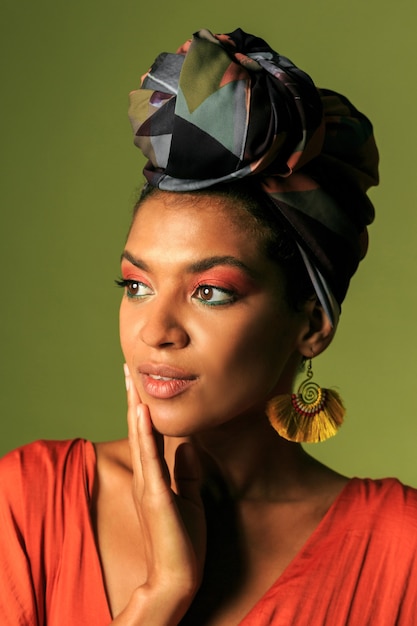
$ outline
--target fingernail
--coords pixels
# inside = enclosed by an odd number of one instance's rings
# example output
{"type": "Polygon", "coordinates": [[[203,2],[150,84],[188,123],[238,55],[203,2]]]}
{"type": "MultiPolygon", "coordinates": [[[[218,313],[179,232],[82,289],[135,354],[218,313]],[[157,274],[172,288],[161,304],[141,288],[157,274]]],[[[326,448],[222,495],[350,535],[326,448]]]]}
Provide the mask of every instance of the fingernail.
{"type": "Polygon", "coordinates": [[[126,363],[124,363],[123,368],[124,368],[125,380],[126,390],[128,391],[130,388],[130,374],[129,369],[126,363]]]}

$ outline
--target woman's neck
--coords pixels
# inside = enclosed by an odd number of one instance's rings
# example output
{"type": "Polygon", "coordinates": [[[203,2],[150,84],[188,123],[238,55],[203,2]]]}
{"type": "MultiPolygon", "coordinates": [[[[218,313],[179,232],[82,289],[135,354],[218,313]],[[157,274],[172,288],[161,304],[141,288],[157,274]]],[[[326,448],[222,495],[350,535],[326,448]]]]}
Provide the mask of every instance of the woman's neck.
{"type": "MultiPolygon", "coordinates": [[[[330,471],[316,461],[305,452],[301,445],[284,440],[272,428],[266,416],[261,414],[257,416],[243,416],[215,429],[197,435],[192,439],[199,450],[204,472],[210,479],[216,476],[221,479],[231,498],[241,500],[285,501],[300,497],[315,482],[330,471]]],[[[166,439],[166,456],[169,465],[173,458],[173,449],[177,447],[179,441],[166,439]]]]}

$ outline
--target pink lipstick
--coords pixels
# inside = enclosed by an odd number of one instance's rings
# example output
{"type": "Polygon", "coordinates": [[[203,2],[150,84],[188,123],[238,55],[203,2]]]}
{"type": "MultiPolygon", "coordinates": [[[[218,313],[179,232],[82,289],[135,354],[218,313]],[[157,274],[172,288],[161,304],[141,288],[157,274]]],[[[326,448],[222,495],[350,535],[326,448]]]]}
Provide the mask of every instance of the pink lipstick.
{"type": "Polygon", "coordinates": [[[138,368],[141,378],[144,390],[149,396],[160,399],[167,399],[172,398],[182,393],[196,382],[197,377],[180,369],[165,365],[149,364],[143,364],[138,368]]]}

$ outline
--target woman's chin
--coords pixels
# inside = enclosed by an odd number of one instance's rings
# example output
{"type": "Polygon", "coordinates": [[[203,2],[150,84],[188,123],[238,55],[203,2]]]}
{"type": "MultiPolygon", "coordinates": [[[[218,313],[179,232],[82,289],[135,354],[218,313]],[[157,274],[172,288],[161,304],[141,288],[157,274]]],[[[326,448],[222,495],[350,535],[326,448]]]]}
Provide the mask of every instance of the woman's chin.
{"type": "Polygon", "coordinates": [[[152,423],[156,431],[163,435],[171,437],[188,437],[197,433],[199,429],[195,419],[189,419],[187,420],[183,413],[180,415],[175,411],[152,407],[150,406],[150,411],[152,423]]]}

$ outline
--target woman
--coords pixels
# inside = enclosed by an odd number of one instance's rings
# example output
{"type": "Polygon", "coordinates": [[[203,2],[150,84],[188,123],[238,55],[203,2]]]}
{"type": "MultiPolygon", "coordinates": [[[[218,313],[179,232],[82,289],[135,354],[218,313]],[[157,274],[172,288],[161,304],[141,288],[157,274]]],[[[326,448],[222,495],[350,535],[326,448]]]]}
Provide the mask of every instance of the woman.
{"type": "Polygon", "coordinates": [[[416,492],[393,480],[349,480],[310,458],[298,442],[318,441],[335,433],[342,420],[342,401],[329,390],[291,393],[298,370],[307,361],[306,382],[311,382],[311,359],[325,350],[333,338],[349,281],[367,250],[367,228],[374,212],[365,190],[377,181],[377,154],[369,121],[339,94],[315,88],[310,78],[260,40],[239,30],[226,36],[200,31],[174,55],[161,55],[145,76],[140,89],[131,95],[131,115],[136,142],[150,159],[144,171],[148,182],[137,204],[122,259],[120,328],[128,399],[129,440],[94,445],[83,440],[35,443],[8,454],[1,466],[2,587],[0,609],[2,624],[231,625],[408,625],[416,622],[416,492]]]}

